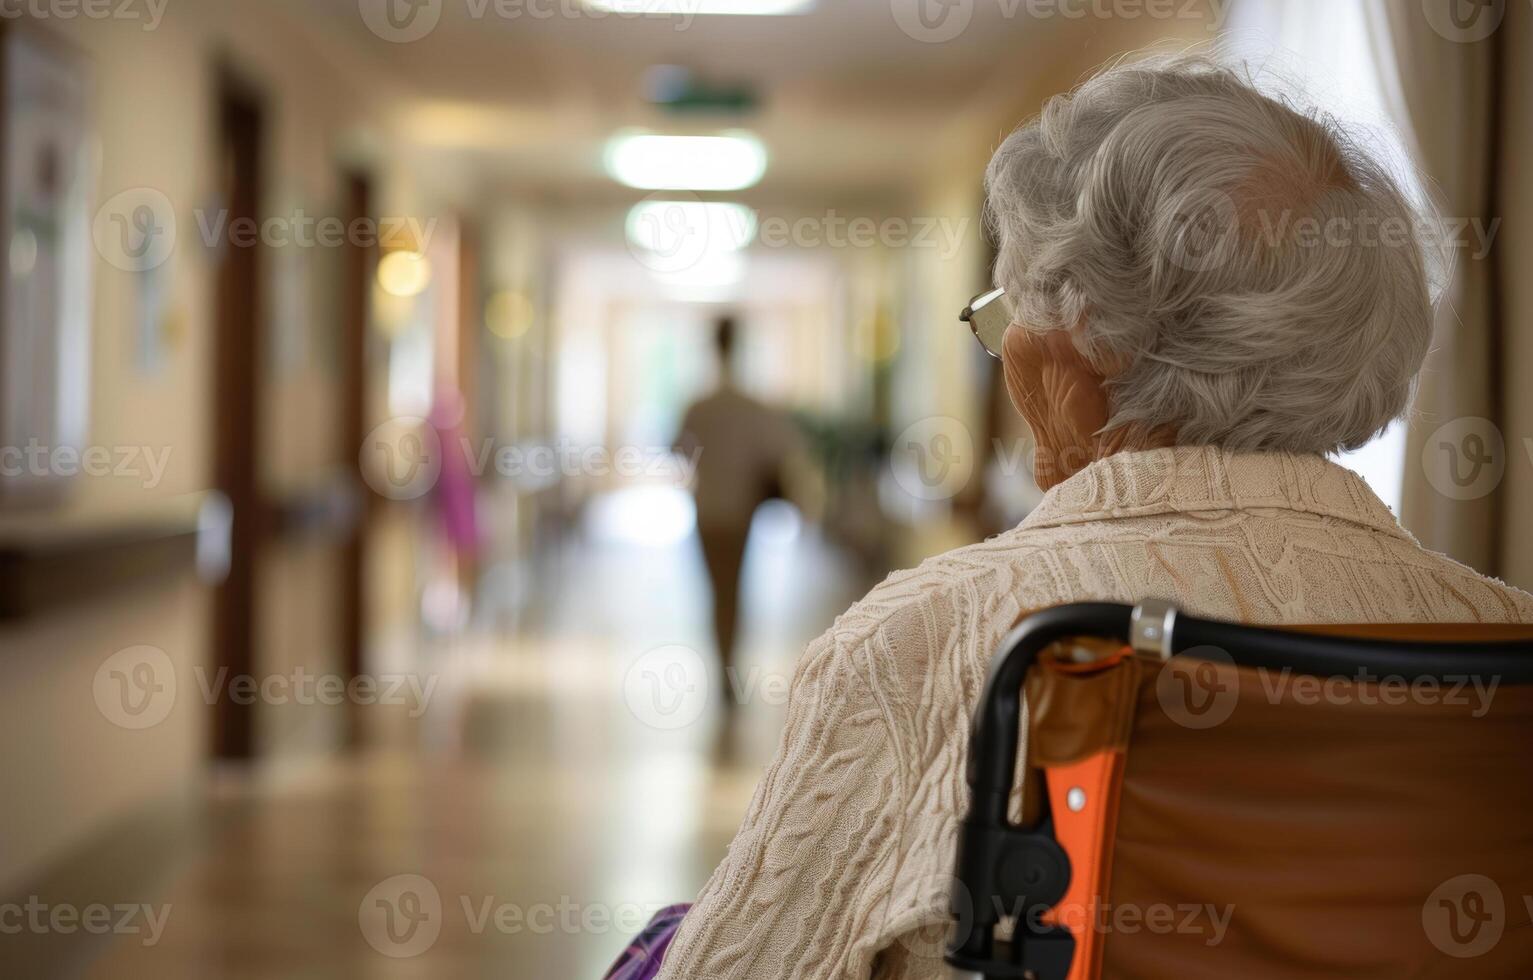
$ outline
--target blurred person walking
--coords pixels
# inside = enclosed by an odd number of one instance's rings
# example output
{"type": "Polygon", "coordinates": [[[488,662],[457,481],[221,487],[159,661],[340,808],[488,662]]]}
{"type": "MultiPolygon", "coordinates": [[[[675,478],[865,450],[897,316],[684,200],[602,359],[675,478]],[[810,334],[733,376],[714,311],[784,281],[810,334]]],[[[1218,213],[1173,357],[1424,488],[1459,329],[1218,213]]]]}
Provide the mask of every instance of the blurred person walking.
{"type": "Polygon", "coordinates": [[[758,505],[781,494],[782,473],[793,442],[793,432],[787,416],[740,391],[733,364],[736,336],[736,319],[726,315],[716,320],[714,339],[719,365],[719,383],[715,391],[688,407],[675,442],[676,451],[698,460],[694,488],[698,534],[712,590],[714,626],[726,706],[733,703],[729,695],[738,620],[740,580],[751,522],[758,505]]]}

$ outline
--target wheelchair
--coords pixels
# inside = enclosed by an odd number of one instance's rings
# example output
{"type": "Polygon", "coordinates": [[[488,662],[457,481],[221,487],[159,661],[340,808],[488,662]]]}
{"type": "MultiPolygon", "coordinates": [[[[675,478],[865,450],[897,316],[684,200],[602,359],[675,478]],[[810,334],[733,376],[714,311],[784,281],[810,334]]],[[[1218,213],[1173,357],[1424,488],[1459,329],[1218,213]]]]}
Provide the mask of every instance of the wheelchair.
{"type": "Polygon", "coordinates": [[[960,824],[950,906],[953,921],[946,961],[962,974],[1031,980],[1336,976],[1356,978],[1533,977],[1533,625],[1405,624],[1263,628],[1194,617],[1161,600],[1138,604],[1078,603],[1033,612],[1008,635],[994,661],[971,729],[968,759],[969,809],[960,824]]]}

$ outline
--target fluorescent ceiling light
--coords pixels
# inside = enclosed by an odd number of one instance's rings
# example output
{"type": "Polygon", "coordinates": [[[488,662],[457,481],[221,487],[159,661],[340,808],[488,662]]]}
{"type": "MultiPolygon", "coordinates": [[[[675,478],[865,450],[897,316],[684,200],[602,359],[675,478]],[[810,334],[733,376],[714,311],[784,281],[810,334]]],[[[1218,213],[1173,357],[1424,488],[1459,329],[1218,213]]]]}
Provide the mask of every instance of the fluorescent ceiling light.
{"type": "Polygon", "coordinates": [[[732,191],[754,186],[764,174],[767,162],[766,149],[756,137],[744,133],[714,136],[688,136],[649,134],[624,134],[613,137],[607,145],[605,162],[609,174],[619,182],[635,188],[710,191],[732,191]]]}
{"type": "Polygon", "coordinates": [[[680,268],[710,253],[736,251],[746,247],[756,237],[757,221],[754,212],[743,204],[724,202],[646,200],[636,205],[628,212],[625,226],[628,242],[646,253],[646,264],[653,268],[680,268]]]}
{"type": "Polygon", "coordinates": [[[635,16],[747,15],[772,16],[805,13],[814,6],[816,0],[584,0],[585,7],[595,10],[635,16]]]}

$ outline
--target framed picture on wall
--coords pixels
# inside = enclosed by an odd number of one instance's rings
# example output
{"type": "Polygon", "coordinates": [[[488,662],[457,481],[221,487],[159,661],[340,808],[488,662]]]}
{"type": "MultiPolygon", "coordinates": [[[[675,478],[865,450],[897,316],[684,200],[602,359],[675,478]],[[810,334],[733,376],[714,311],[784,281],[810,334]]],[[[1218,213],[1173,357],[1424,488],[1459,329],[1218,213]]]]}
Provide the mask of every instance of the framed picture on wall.
{"type": "Polygon", "coordinates": [[[0,248],[5,253],[0,265],[0,502],[54,502],[79,467],[78,458],[87,437],[90,367],[91,271],[90,164],[86,82],[83,58],[59,41],[22,23],[0,30],[0,248]]]}

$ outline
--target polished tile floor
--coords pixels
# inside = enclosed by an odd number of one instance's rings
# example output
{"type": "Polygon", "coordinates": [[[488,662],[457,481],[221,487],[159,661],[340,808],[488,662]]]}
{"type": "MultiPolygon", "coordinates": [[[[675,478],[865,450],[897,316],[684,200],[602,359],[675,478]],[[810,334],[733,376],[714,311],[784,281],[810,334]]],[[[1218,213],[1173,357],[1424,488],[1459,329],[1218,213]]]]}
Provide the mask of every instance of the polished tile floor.
{"type": "Polygon", "coordinates": [[[537,573],[540,582],[521,624],[500,634],[478,629],[427,650],[424,668],[441,678],[429,710],[416,726],[383,725],[388,745],[253,784],[248,778],[216,780],[205,829],[189,837],[152,901],[170,907],[163,934],[152,946],[133,936],[115,936],[83,973],[91,978],[551,978],[596,978],[652,911],[694,895],[724,851],[780,729],[786,681],[798,652],[865,586],[831,547],[784,515],[757,526],[747,569],[744,643],[735,687],[744,702],[726,718],[715,683],[695,671],[712,662],[701,564],[691,539],[623,540],[590,527],[537,573]]]}

